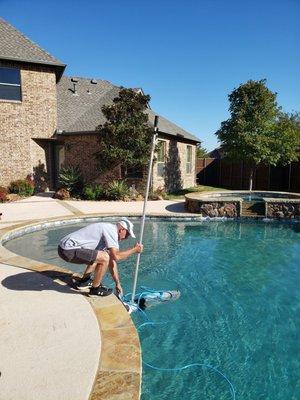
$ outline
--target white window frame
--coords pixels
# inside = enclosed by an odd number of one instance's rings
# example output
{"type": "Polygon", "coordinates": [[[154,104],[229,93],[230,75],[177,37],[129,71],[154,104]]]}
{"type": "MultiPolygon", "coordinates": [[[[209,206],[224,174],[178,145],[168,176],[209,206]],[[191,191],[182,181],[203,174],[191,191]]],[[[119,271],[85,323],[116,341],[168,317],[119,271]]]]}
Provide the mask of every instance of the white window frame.
{"type": "Polygon", "coordinates": [[[158,142],[158,146],[161,145],[163,145],[163,156],[161,161],[159,158],[159,149],[157,152],[157,176],[162,178],[165,176],[165,172],[166,154],[166,141],[164,140],[160,140],[159,138],[158,142]]]}
{"type": "Polygon", "coordinates": [[[192,169],[193,151],[193,146],[191,145],[187,145],[186,148],[186,174],[192,174],[192,169]]]}

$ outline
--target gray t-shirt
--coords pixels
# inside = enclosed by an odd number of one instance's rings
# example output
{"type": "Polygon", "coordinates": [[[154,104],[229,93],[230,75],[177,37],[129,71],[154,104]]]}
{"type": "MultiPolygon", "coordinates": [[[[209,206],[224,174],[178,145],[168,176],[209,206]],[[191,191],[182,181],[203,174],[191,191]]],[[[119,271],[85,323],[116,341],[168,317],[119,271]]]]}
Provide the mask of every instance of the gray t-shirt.
{"type": "Polygon", "coordinates": [[[113,224],[109,223],[93,223],[66,236],[61,239],[60,244],[61,249],[74,249],[79,248],[97,250],[104,250],[108,249],[112,247],[119,249],[118,237],[117,226],[113,224]]]}

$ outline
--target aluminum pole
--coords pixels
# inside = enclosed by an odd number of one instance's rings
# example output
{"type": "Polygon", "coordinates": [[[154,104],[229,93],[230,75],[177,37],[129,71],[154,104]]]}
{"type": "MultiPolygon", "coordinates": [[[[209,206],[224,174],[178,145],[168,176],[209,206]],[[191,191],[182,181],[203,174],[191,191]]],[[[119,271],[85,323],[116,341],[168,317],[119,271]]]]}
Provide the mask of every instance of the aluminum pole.
{"type": "MultiPolygon", "coordinates": [[[[139,239],[139,243],[142,244],[144,230],[146,211],[148,199],[150,185],[152,172],[153,161],[155,149],[156,141],[158,133],[158,116],[155,116],[154,125],[154,134],[152,140],[152,144],[150,160],[148,170],[148,175],[147,180],[146,191],[144,201],[142,218],[141,223],[141,227],[139,239]]],[[[138,253],[137,258],[135,272],[134,276],[134,280],[132,292],[132,296],[131,301],[134,302],[134,299],[136,291],[137,280],[138,276],[140,259],[141,253],[138,253]]]]}
{"type": "Polygon", "coordinates": [[[289,164],[289,171],[288,186],[288,192],[290,192],[291,184],[291,176],[292,162],[289,164]]]}

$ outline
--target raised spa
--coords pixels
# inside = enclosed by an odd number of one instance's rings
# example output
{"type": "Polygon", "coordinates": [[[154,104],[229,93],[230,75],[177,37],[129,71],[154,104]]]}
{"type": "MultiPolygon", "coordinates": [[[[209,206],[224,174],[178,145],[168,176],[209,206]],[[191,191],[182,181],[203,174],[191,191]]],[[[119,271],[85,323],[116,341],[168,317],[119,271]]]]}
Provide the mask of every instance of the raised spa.
{"type": "Polygon", "coordinates": [[[185,200],[186,208],[189,212],[201,214],[204,217],[227,217],[231,218],[242,217],[247,217],[281,219],[300,219],[300,193],[277,192],[263,191],[219,191],[221,192],[191,193],[186,195],[185,200]]]}

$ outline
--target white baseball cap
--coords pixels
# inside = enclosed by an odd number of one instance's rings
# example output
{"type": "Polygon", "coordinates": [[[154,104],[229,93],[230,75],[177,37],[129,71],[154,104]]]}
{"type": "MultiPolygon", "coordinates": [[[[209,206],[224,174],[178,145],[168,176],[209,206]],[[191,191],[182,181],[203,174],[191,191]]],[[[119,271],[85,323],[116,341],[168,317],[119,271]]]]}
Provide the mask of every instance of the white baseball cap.
{"type": "Polygon", "coordinates": [[[133,238],[135,238],[136,237],[133,231],[133,226],[132,222],[128,220],[128,219],[124,217],[125,218],[123,218],[119,221],[117,222],[130,233],[128,234],[133,238]]]}

